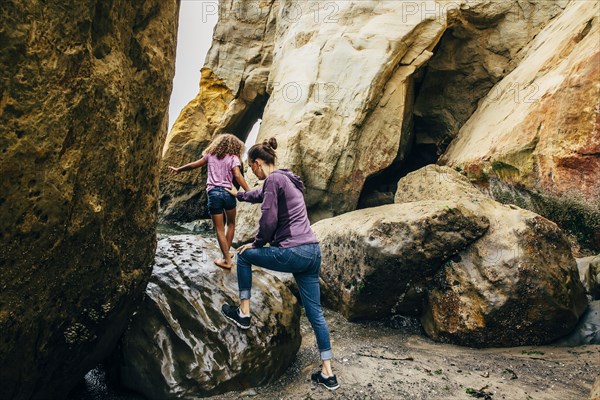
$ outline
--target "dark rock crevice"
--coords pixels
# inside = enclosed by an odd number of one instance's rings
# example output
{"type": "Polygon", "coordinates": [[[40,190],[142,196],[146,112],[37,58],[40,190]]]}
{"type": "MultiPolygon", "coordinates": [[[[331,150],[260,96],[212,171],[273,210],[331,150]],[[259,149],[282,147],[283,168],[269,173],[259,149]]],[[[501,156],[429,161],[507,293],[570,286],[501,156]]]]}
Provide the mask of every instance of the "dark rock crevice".
{"type": "Polygon", "coordinates": [[[416,147],[413,109],[415,102],[422,87],[427,65],[414,72],[408,84],[405,112],[402,129],[400,133],[401,138],[397,156],[391,164],[386,168],[366,178],[359,199],[357,209],[360,209],[393,203],[398,181],[408,173],[423,166],[437,161],[437,156],[432,162],[432,157],[420,149],[416,147]]]}
{"type": "MultiPolygon", "coordinates": [[[[264,93],[266,94],[259,95],[240,112],[231,117],[222,130],[222,132],[226,132],[231,133],[238,137],[242,141],[246,142],[247,138],[255,123],[263,117],[264,110],[269,98],[269,93],[264,93]]],[[[241,87],[243,92],[244,85],[242,83],[241,87]]]]}
{"type": "Polygon", "coordinates": [[[517,50],[526,46],[544,26],[547,21],[531,17],[538,12],[556,15],[563,10],[557,5],[531,4],[524,9],[507,4],[495,4],[497,8],[493,14],[483,6],[476,5],[461,10],[461,16],[453,20],[434,49],[432,59],[412,76],[413,96],[407,102],[405,129],[398,133],[406,138],[401,142],[397,157],[388,167],[368,177],[365,182],[358,203],[358,209],[392,203],[398,180],[406,175],[427,165],[436,163],[462,127],[476,110],[480,102],[498,82],[514,69],[524,55],[517,50]],[[503,33],[511,34],[513,42],[499,41],[503,33]]]}

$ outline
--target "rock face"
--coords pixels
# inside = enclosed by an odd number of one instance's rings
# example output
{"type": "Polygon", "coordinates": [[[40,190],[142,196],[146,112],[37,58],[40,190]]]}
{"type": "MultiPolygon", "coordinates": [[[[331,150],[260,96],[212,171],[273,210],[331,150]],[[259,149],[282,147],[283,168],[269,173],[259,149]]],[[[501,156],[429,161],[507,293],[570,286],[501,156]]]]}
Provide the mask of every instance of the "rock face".
{"type": "Polygon", "coordinates": [[[484,233],[489,225],[486,219],[479,217],[453,201],[424,201],[412,203],[389,205],[355,211],[336,217],[323,220],[312,226],[321,244],[323,265],[321,275],[324,304],[338,311],[351,320],[362,319],[376,319],[399,313],[406,314],[419,314],[423,281],[432,276],[442,264],[484,233]]]}
{"type": "MultiPolygon", "coordinates": [[[[521,56],[519,50],[563,8],[567,1],[541,2],[471,0],[406,2],[356,1],[314,3],[289,0],[273,1],[220,1],[220,19],[203,73],[199,95],[181,114],[165,146],[165,166],[195,159],[216,133],[231,131],[244,140],[256,118],[263,117],[258,141],[275,136],[280,143],[279,164],[292,169],[304,179],[307,187],[306,199],[311,219],[315,221],[348,212],[366,204],[380,204],[390,201],[416,136],[417,145],[439,144],[441,150],[475,109],[478,100],[497,82],[514,68],[521,56]],[[448,93],[439,89],[441,84],[447,85],[448,93]],[[413,130],[413,110],[418,120],[413,130]],[[439,52],[428,66],[435,49],[439,52]]],[[[161,218],[175,220],[195,219],[205,212],[202,190],[206,176],[197,173],[170,177],[164,168],[161,189],[161,218]]],[[[257,209],[243,205],[239,211],[238,241],[252,238],[257,209]]]]}
{"type": "Polygon", "coordinates": [[[174,0],[163,1],[129,2],[119,0],[75,2],[3,0],[0,26],[2,99],[0,103],[0,283],[0,382],[0,399],[61,399],[77,381],[111,351],[140,299],[150,276],[156,241],[155,237],[159,151],[166,134],[166,115],[174,71],[178,2],[174,0]]]}
{"type": "Polygon", "coordinates": [[[426,199],[433,200],[454,199],[475,214],[489,219],[490,227],[486,234],[445,264],[433,280],[434,284],[428,295],[428,304],[422,322],[427,334],[437,340],[472,346],[507,346],[548,343],[568,333],[576,324],[587,304],[584,289],[579,279],[576,264],[565,236],[555,224],[529,211],[513,206],[506,206],[489,199],[476,189],[466,178],[450,168],[431,165],[409,174],[399,182],[396,201],[400,203],[426,199]]]}
{"type": "Polygon", "coordinates": [[[429,151],[433,157],[442,153],[446,147],[477,108],[479,101],[488,94],[491,88],[515,68],[524,57],[523,49],[531,39],[535,37],[543,27],[565,8],[568,0],[556,1],[525,2],[521,1],[468,1],[460,4],[460,13],[450,21],[448,29],[444,34],[432,59],[428,62],[422,86],[418,93],[414,108],[415,122],[415,146],[413,151],[418,153],[429,151]]]}
{"type": "Polygon", "coordinates": [[[301,342],[299,319],[300,315],[299,303],[283,283],[269,274],[258,270],[253,272],[252,327],[246,332],[225,319],[220,310],[223,303],[237,304],[238,290],[235,272],[224,271],[213,265],[212,260],[221,254],[215,243],[197,236],[181,235],[159,239],[156,263],[144,300],[122,340],[120,347],[121,376],[123,384],[151,399],[177,399],[215,394],[260,385],[278,378],[292,362],[301,342]]]}
{"type": "Polygon", "coordinates": [[[527,47],[522,50],[525,55],[520,65],[495,86],[480,104],[441,159],[440,163],[463,169],[498,200],[528,208],[554,221],[577,237],[582,245],[593,250],[600,250],[600,102],[600,53],[598,46],[600,3],[596,1],[572,1],[560,16],[548,24],[527,47]]]}
{"type": "Polygon", "coordinates": [[[414,74],[427,62],[446,27],[446,14],[435,1],[421,1],[414,12],[407,12],[404,2],[355,1],[337,2],[330,8],[323,7],[317,16],[311,2],[280,1],[281,16],[278,20],[275,52],[267,89],[270,97],[265,109],[258,140],[275,136],[280,144],[280,164],[287,166],[303,177],[307,187],[306,202],[312,218],[318,220],[356,209],[363,186],[368,177],[405,158],[410,136],[410,114],[414,97],[414,74]],[[421,12],[426,8],[440,11],[427,17],[421,12]]]}
{"type": "Polygon", "coordinates": [[[200,158],[202,152],[218,133],[231,132],[244,140],[256,119],[260,117],[268,97],[266,89],[272,57],[277,9],[275,0],[257,2],[253,0],[228,0],[219,2],[219,20],[213,35],[214,43],[210,50],[202,70],[199,94],[182,111],[169,134],[163,149],[161,169],[159,219],[164,222],[186,222],[201,218],[208,218],[207,200],[205,192],[206,168],[173,176],[168,170],[168,165],[182,165],[200,158]]]}

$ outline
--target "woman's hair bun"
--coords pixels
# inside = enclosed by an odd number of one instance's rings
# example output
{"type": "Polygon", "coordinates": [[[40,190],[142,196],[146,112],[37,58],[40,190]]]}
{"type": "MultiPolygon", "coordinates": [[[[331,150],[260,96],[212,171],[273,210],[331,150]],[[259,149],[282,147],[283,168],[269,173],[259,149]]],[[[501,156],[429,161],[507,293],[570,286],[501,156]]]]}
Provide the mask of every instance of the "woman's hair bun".
{"type": "Polygon", "coordinates": [[[264,144],[269,146],[273,149],[276,150],[278,145],[277,142],[276,138],[272,137],[269,140],[264,142],[264,144]]]}

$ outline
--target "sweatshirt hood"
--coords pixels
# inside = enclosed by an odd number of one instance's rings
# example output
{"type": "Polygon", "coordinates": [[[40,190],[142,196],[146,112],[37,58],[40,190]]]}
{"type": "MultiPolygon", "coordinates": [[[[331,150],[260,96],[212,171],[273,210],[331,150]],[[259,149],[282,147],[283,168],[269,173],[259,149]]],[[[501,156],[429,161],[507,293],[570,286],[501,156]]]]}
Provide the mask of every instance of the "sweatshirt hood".
{"type": "Polygon", "coordinates": [[[296,187],[303,193],[304,193],[305,189],[305,187],[300,177],[296,175],[288,169],[279,169],[272,172],[274,173],[278,173],[287,176],[296,187]]]}

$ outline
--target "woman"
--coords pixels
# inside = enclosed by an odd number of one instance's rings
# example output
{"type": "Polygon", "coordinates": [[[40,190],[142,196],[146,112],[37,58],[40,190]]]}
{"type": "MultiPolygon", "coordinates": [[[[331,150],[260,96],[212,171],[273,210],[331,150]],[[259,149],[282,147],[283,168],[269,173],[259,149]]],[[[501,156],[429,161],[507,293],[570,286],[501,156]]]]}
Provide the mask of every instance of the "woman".
{"type": "Polygon", "coordinates": [[[248,329],[250,325],[250,303],[252,280],[252,265],[282,272],[293,273],[306,313],[315,333],[322,362],[321,370],[311,375],[312,380],[331,390],[337,389],[339,385],[331,367],[332,354],[329,331],[321,309],[319,279],[321,256],[319,244],[310,226],[304,201],[304,186],[299,177],[285,169],[276,169],[275,164],[277,143],[274,137],[268,141],[252,146],[248,152],[248,159],[253,173],[261,180],[265,181],[263,187],[247,192],[239,192],[234,188],[227,190],[239,200],[254,203],[262,203],[258,232],[253,243],[238,248],[237,271],[240,300],[239,307],[224,304],[222,308],[223,314],[242,329],[248,329]],[[264,247],[268,242],[271,247],[264,247]]]}

